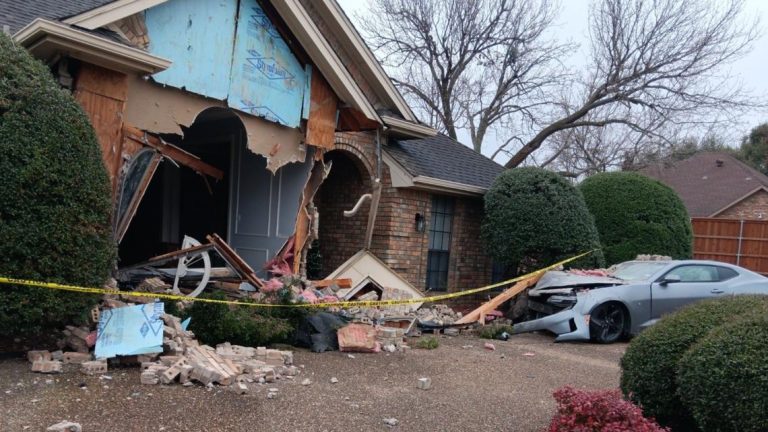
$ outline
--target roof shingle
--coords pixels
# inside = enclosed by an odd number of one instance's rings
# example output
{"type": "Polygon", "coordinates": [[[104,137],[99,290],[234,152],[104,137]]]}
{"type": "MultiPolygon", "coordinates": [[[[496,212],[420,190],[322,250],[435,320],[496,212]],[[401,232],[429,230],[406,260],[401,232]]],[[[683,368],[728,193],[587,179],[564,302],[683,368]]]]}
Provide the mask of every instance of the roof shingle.
{"type": "Polygon", "coordinates": [[[77,15],[113,2],[113,0],[3,0],[0,3],[0,29],[5,25],[9,26],[11,34],[16,32],[37,18],[43,18],[51,20],[60,20],[77,15]]]}
{"type": "Polygon", "coordinates": [[[657,179],[674,189],[683,201],[691,217],[709,217],[753,191],[761,187],[768,187],[768,177],[727,153],[711,152],[697,154],[687,159],[667,165],[654,165],[639,171],[644,175],[657,179]]]}
{"type": "Polygon", "coordinates": [[[485,188],[489,188],[497,176],[504,171],[504,167],[447,136],[441,135],[420,139],[391,141],[385,150],[395,159],[413,176],[422,176],[485,188]]]}

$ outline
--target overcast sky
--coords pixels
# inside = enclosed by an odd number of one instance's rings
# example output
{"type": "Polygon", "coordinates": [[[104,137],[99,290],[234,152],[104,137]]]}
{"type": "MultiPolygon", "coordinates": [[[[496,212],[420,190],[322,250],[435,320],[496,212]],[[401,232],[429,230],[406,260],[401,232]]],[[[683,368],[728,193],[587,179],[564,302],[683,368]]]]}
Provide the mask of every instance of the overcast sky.
{"type": "MultiPolygon", "coordinates": [[[[752,90],[756,96],[768,102],[768,0],[745,0],[746,16],[756,16],[760,17],[761,38],[754,43],[752,51],[745,57],[735,62],[730,66],[732,75],[743,83],[745,87],[752,90]]],[[[560,12],[555,29],[561,35],[557,37],[580,44],[580,50],[586,54],[589,42],[588,37],[588,16],[589,0],[565,0],[561,2],[560,12]]],[[[368,0],[337,0],[355,25],[359,26],[359,20],[366,15],[368,0]]],[[[736,137],[746,135],[751,128],[761,123],[768,122],[768,110],[747,114],[743,120],[742,130],[732,135],[736,137]]],[[[578,67],[580,58],[586,57],[577,51],[572,56],[567,63],[578,67]]],[[[465,143],[469,142],[468,137],[459,137],[465,143]]],[[[731,145],[738,145],[738,142],[730,142],[731,145]]]]}

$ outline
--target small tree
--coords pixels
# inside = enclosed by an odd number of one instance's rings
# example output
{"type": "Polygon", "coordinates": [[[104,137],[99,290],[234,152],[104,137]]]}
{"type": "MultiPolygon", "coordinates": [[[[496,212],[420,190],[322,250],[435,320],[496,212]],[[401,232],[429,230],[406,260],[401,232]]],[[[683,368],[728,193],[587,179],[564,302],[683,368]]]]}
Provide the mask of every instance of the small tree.
{"type": "Polygon", "coordinates": [[[764,123],[751,130],[749,135],[743,139],[739,152],[744,161],[760,171],[764,174],[768,174],[768,166],[766,163],[766,154],[768,154],[768,123],[764,123]]]}
{"type": "MultiPolygon", "coordinates": [[[[497,262],[509,265],[517,270],[521,264],[534,267],[541,267],[575,254],[600,248],[597,231],[581,194],[577,189],[557,174],[538,168],[526,167],[506,171],[498,177],[485,197],[485,219],[482,226],[482,236],[490,254],[497,262]]],[[[577,265],[603,265],[602,255],[598,250],[577,265]]]]}
{"type": "Polygon", "coordinates": [[[668,255],[674,258],[690,258],[692,251],[692,229],[689,216],[681,200],[673,190],[660,182],[636,173],[622,172],[599,173],[586,179],[579,187],[594,218],[604,251],[607,264],[610,265],[635,258],[639,254],[653,254],[668,255]]]}
{"type": "MultiPolygon", "coordinates": [[[[114,245],[110,233],[110,194],[107,176],[93,131],[86,116],[69,93],[59,88],[44,65],[35,60],[23,49],[15,46],[8,37],[0,32],[0,179],[0,276],[93,286],[99,286],[105,282],[113,263],[114,245]]],[[[28,335],[67,323],[87,314],[89,305],[96,303],[96,296],[9,285],[0,285],[0,337],[28,335]]]]}

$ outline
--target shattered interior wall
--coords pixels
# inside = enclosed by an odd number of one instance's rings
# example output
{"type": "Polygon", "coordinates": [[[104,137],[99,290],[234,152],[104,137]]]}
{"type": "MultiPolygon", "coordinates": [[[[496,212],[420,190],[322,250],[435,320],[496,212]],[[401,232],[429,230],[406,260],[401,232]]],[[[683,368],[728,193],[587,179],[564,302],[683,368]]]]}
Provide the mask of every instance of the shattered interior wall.
{"type": "MultiPolygon", "coordinates": [[[[199,114],[209,108],[226,108],[223,102],[199,96],[172,88],[163,86],[135,76],[128,80],[128,101],[125,113],[125,121],[141,129],[157,133],[183,134],[181,126],[191,126],[199,114]]],[[[249,150],[268,158],[268,168],[273,172],[287,163],[304,161],[306,152],[301,131],[297,129],[284,127],[274,123],[239,112],[233,111],[240,119],[246,131],[249,150]]]]}

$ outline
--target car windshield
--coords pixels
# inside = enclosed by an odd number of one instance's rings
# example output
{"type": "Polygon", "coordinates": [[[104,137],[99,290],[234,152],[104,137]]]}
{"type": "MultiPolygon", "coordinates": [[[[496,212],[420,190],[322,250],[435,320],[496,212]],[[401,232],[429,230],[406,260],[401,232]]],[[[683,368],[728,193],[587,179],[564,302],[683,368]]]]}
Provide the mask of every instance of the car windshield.
{"type": "Polygon", "coordinates": [[[632,261],[618,264],[615,268],[611,275],[614,277],[624,280],[646,280],[669,263],[665,262],[644,262],[632,261]]]}

